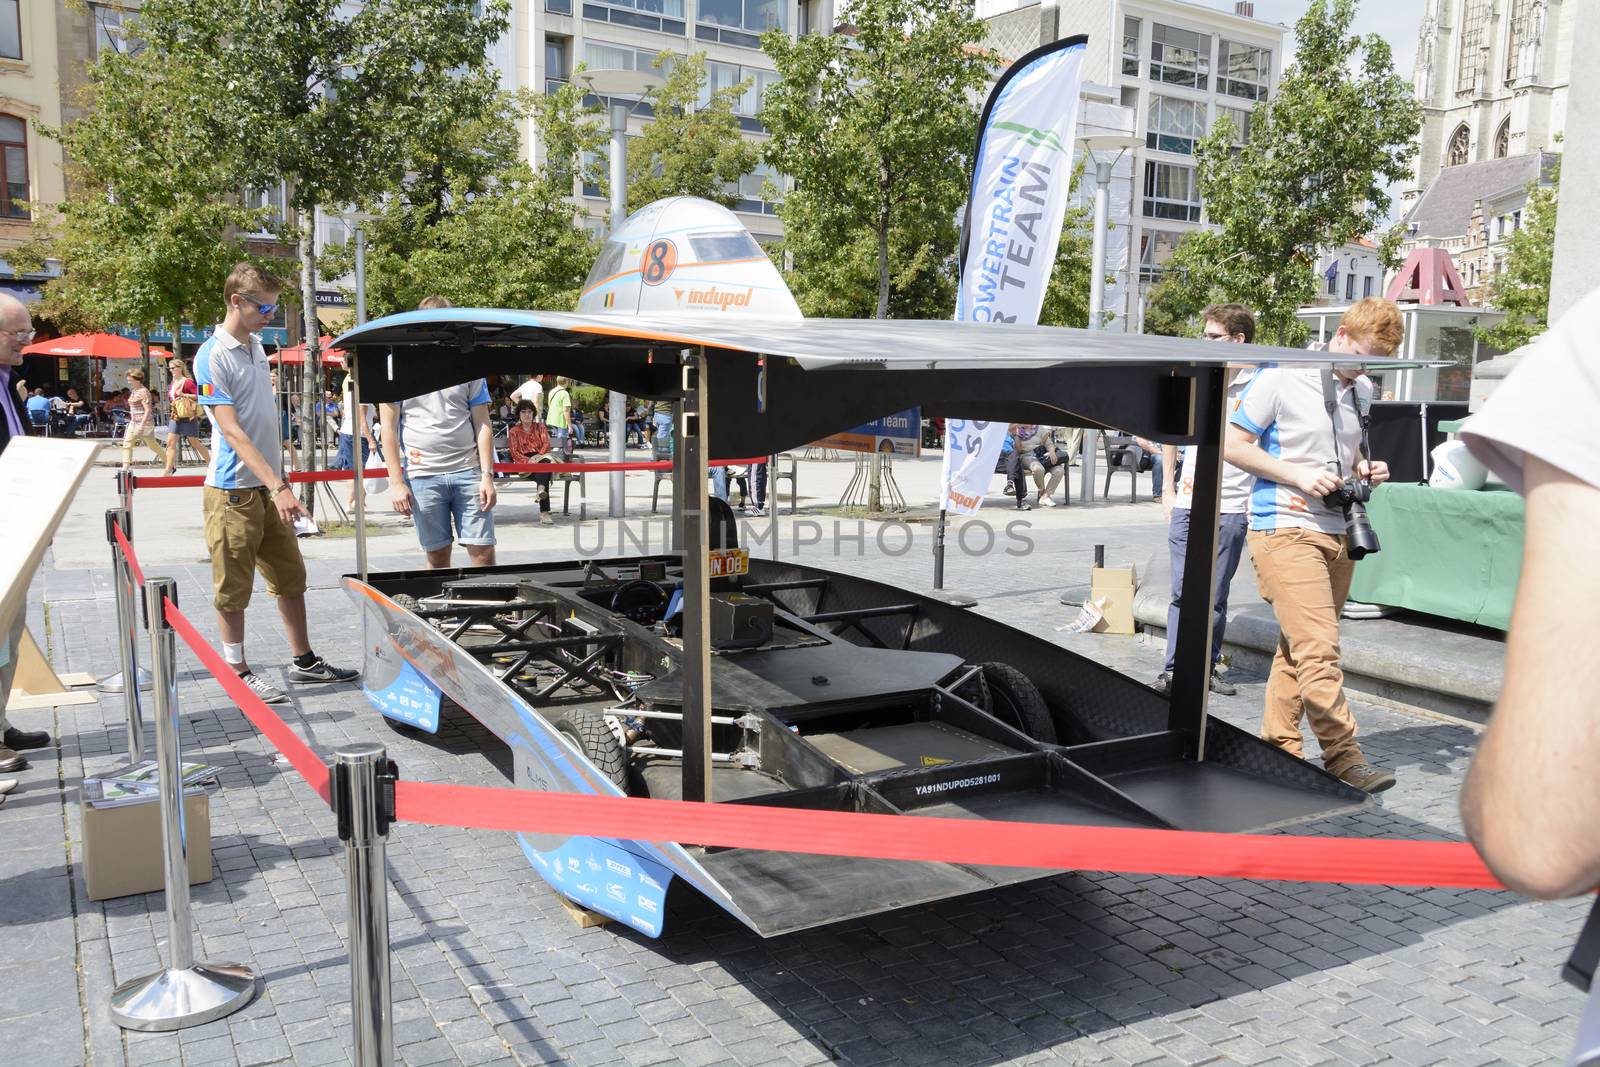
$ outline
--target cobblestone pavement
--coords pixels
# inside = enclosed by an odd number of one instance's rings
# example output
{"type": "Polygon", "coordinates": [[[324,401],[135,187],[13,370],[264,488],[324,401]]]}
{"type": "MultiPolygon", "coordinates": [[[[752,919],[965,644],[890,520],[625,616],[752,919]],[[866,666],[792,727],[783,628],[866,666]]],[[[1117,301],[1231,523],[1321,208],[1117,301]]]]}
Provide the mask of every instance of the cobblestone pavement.
{"type": "MultiPolygon", "coordinates": [[[[1077,873],[765,941],[690,894],[670,902],[666,936],[655,941],[618,927],[579,930],[530,869],[511,834],[397,825],[389,846],[396,1056],[404,1064],[923,1064],[1073,1063],[1470,1064],[1560,1062],[1582,1001],[1556,974],[1584,914],[1581,903],[1532,904],[1506,893],[1366,888],[1077,873]]],[[[222,788],[211,800],[215,879],[192,894],[201,957],[250,963],[265,977],[264,995],[232,1018],[173,1034],[120,1032],[107,1017],[112,986],[158,967],[166,930],[160,894],[90,903],[80,881],[79,779],[122,762],[122,699],[15,716],[19,725],[55,734],[0,813],[0,912],[9,949],[0,971],[0,1061],[26,1065],[345,1063],[350,1029],[342,860],[330,811],[283,765],[180,646],[184,754],[222,767],[222,788]]],[[[1160,546],[1161,526],[1147,517],[1131,525],[1046,530],[1031,557],[952,557],[950,584],[984,591],[983,610],[1146,679],[1159,669],[1160,651],[1131,638],[1065,634],[1058,594],[1085,586],[1092,543],[1105,542],[1136,563],[1160,546]]],[[[1295,832],[1400,838],[1458,837],[1457,792],[1476,735],[1465,726],[1358,704],[1367,753],[1401,776],[1380,807],[1295,832]]],[[[508,754],[474,723],[453,720],[431,741],[390,732],[354,688],[299,688],[284,716],[323,754],[350,739],[383,740],[408,779],[505,785],[508,754]]],[[[46,566],[34,586],[30,617],[59,670],[115,670],[108,571],[46,566]]],[[[337,563],[313,561],[310,601],[316,647],[347,663],[357,654],[356,615],[336,585],[337,563]]],[[[862,559],[813,560],[923,587],[927,555],[884,556],[869,536],[862,559]]],[[[251,657],[283,682],[284,641],[264,595],[249,612],[251,657]]],[[[149,567],[180,580],[180,601],[203,632],[215,634],[204,565],[149,567]]],[[[1258,721],[1263,689],[1258,677],[1212,705],[1218,715],[1246,727],[1258,721]]],[[[416,565],[410,555],[374,560],[374,569],[416,565]]]]}

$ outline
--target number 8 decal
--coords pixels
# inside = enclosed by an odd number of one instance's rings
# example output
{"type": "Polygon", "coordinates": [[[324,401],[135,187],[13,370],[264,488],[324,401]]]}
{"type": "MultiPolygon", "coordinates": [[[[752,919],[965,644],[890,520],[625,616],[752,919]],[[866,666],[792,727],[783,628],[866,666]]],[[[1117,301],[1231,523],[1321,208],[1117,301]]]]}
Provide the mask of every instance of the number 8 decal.
{"type": "Polygon", "coordinates": [[[673,273],[677,264],[676,248],[672,240],[660,239],[651,243],[645,251],[641,267],[643,284],[653,286],[661,284],[673,273]]]}

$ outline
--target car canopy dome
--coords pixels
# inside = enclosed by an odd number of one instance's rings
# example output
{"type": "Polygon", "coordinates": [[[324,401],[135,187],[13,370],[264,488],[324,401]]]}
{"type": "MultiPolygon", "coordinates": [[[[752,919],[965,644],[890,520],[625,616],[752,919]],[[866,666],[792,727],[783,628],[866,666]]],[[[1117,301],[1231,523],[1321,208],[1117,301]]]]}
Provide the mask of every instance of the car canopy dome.
{"type": "Polygon", "coordinates": [[[696,197],[674,197],[657,201],[633,213],[608,237],[583,287],[577,311],[590,314],[663,316],[750,315],[770,319],[800,319],[801,311],[772,261],[730,209],[696,197]]]}

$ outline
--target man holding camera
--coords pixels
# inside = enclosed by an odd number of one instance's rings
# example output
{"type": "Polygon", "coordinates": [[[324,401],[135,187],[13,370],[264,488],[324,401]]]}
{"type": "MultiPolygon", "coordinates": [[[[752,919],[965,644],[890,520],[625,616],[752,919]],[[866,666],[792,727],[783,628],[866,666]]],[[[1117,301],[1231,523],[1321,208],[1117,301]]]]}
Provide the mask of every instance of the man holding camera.
{"type": "MultiPolygon", "coordinates": [[[[1232,414],[1225,446],[1225,461],[1257,477],[1250,497],[1248,540],[1261,594],[1273,607],[1281,631],[1267,686],[1262,738],[1297,756],[1302,756],[1301,719],[1308,718],[1321,746],[1325,769],[1350,785],[1373,794],[1394,786],[1395,776],[1368,764],[1356,739],[1357,727],[1343,690],[1339,654],[1339,619],[1353,575],[1353,561],[1378,547],[1361,505],[1371,487],[1388,479],[1387,465],[1366,456],[1366,426],[1374,389],[1357,364],[1335,364],[1333,370],[1273,367],[1257,372],[1232,414]]],[[[1330,353],[1369,357],[1389,356],[1399,346],[1403,326],[1395,303],[1371,297],[1350,307],[1327,348],[1330,353]]]]}

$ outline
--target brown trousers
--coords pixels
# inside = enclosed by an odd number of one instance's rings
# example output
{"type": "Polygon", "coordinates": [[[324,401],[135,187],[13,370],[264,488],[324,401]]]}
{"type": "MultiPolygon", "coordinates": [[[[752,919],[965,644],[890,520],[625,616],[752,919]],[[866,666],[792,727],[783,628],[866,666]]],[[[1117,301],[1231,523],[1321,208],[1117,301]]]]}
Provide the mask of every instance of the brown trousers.
{"type": "Polygon", "coordinates": [[[1308,718],[1321,747],[1325,768],[1335,776],[1366,760],[1356,739],[1357,727],[1342,687],[1343,676],[1340,664],[1339,617],[1349,591],[1354,565],[1347,555],[1344,536],[1294,528],[1270,532],[1251,531],[1248,541],[1261,595],[1273,607],[1281,632],[1267,687],[1261,737],[1298,757],[1303,757],[1301,718],[1308,718]]]}

